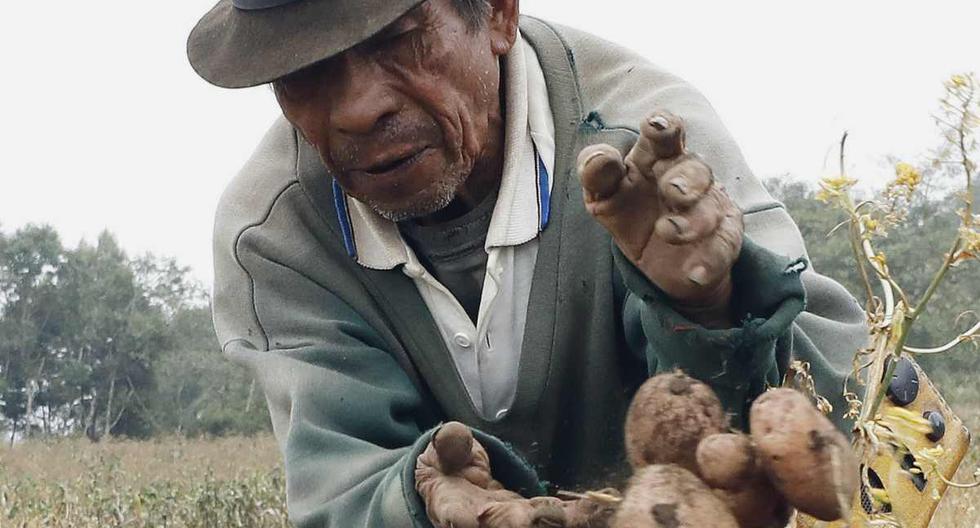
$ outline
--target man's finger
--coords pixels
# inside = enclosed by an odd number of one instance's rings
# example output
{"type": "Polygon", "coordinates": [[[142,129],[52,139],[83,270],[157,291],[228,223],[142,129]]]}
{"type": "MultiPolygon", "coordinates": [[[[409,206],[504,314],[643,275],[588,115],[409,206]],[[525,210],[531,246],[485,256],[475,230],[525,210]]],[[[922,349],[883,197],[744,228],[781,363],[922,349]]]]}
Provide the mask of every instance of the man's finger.
{"type": "Polygon", "coordinates": [[[681,267],[686,275],[688,283],[696,290],[710,291],[715,288],[720,280],[728,276],[731,268],[738,257],[741,250],[744,229],[741,212],[736,208],[732,202],[728,201],[722,215],[717,229],[708,237],[697,243],[701,248],[691,254],[691,258],[681,267]]]}
{"type": "Polygon", "coordinates": [[[489,460],[489,456],[484,448],[474,437],[470,428],[458,422],[449,422],[440,427],[434,435],[430,445],[420,458],[420,463],[431,465],[435,470],[444,475],[462,478],[481,488],[488,490],[496,490],[503,489],[502,485],[492,477],[489,460]]]}
{"type": "Polygon", "coordinates": [[[713,238],[712,244],[714,245],[713,252],[725,256],[727,264],[729,268],[736,261],[741,250],[743,240],[744,228],[742,214],[731,201],[724,210],[723,217],[713,238]]]}
{"type": "Polygon", "coordinates": [[[429,519],[436,528],[478,528],[481,526],[478,516],[490,500],[486,491],[478,488],[463,479],[452,477],[440,476],[428,482],[419,491],[425,501],[426,509],[429,519]]]}
{"type": "Polygon", "coordinates": [[[578,159],[578,171],[588,199],[592,201],[602,200],[614,194],[618,191],[623,178],[627,171],[620,152],[612,146],[604,144],[586,146],[580,153],[578,159]]]}
{"type": "Polygon", "coordinates": [[[687,209],[698,202],[709,190],[713,182],[713,175],[709,166],[696,156],[689,154],[685,154],[658,179],[658,185],[661,197],[665,206],[670,209],[679,210],[687,209]]]}
{"type": "Polygon", "coordinates": [[[725,207],[722,202],[727,199],[716,189],[711,189],[696,203],[684,211],[666,211],[657,221],[655,227],[657,236],[668,243],[676,245],[688,244],[706,238],[716,231],[724,215],[725,207]]]}
{"type": "Polygon", "coordinates": [[[684,141],[685,131],[683,120],[677,116],[665,111],[656,111],[640,124],[640,136],[628,155],[626,161],[636,167],[644,177],[651,179],[656,177],[653,171],[656,162],[675,158],[685,153],[684,141]]]}
{"type": "Polygon", "coordinates": [[[446,475],[456,473],[470,465],[473,459],[473,448],[474,440],[471,430],[466,426],[458,422],[450,422],[443,425],[435,434],[432,443],[438,457],[440,468],[446,475]]]}

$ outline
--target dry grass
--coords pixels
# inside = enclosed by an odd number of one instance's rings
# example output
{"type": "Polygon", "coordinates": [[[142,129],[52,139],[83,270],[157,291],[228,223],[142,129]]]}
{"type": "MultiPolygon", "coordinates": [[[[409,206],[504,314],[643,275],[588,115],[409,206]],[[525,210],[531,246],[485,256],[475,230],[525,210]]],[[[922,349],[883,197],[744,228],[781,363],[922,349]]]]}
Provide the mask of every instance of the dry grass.
{"type": "MultiPolygon", "coordinates": [[[[955,480],[961,482],[969,482],[973,480],[972,475],[980,463],[980,449],[976,444],[976,438],[980,430],[980,390],[973,372],[936,373],[931,376],[957,414],[961,417],[974,436],[974,442],[955,480]]],[[[980,488],[971,489],[949,489],[930,526],[945,528],[980,528],[980,488]]],[[[977,353],[965,346],[966,349],[955,352],[962,354],[977,353]]]]}
{"type": "Polygon", "coordinates": [[[232,438],[213,440],[166,439],[148,442],[112,441],[95,444],[79,439],[27,443],[0,449],[0,528],[69,527],[75,528],[104,527],[213,527],[217,526],[266,527],[286,527],[284,485],[277,447],[270,436],[253,438],[232,438]]]}
{"type": "MultiPolygon", "coordinates": [[[[114,441],[93,444],[83,439],[25,443],[12,448],[0,447],[0,528],[186,527],[242,526],[287,528],[284,489],[279,451],[270,435],[253,438],[230,438],[211,440],[162,439],[148,442],[114,441]]],[[[980,431],[980,391],[969,372],[950,374],[936,372],[932,376],[952,406],[973,432],[980,431]]],[[[980,528],[980,489],[949,490],[931,526],[946,528],[980,528]]],[[[956,480],[967,481],[980,462],[980,449],[973,446],[956,480]]]]}

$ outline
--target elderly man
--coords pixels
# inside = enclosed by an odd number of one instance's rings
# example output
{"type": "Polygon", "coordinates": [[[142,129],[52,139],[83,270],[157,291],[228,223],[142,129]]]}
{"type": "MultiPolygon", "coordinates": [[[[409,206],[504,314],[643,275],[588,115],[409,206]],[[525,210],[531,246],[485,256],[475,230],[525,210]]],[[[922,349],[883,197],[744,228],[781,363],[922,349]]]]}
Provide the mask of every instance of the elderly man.
{"type": "MultiPolygon", "coordinates": [[[[215,226],[214,324],[225,353],[253,368],[263,385],[285,460],[290,515],[298,526],[512,526],[486,506],[487,489],[507,488],[529,498],[554,489],[583,489],[621,483],[623,472],[622,423],[631,394],[648,375],[678,367],[713,386],[738,427],[749,403],[768,386],[778,384],[792,359],[805,360],[841,420],[840,388],[852,354],[866,339],[862,309],[840,286],[806,268],[803,245],[794,223],[753,176],[709,105],[692,87],[629,52],[582,32],[519,15],[518,0],[221,0],[199,23],[188,40],[189,58],[200,75],[216,85],[234,88],[271,83],[283,114],[221,199],[215,226]]],[[[561,504],[569,514],[551,512],[551,523],[575,525],[575,505],[561,504]]]]}

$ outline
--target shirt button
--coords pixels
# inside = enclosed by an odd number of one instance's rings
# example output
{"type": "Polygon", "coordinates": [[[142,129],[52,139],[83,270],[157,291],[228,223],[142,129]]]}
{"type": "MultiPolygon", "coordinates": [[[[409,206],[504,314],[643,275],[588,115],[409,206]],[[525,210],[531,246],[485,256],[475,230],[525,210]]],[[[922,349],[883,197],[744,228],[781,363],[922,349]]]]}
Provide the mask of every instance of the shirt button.
{"type": "Polygon", "coordinates": [[[466,334],[462,333],[457,333],[453,339],[455,344],[463,348],[468,348],[472,345],[472,341],[466,334]]]}

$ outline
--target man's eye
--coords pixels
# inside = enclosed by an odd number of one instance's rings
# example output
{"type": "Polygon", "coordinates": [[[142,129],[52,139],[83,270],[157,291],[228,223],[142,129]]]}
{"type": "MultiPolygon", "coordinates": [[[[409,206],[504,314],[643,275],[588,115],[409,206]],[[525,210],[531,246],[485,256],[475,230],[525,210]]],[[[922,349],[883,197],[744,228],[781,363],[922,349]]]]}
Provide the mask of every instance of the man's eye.
{"type": "Polygon", "coordinates": [[[389,47],[394,46],[406,41],[417,33],[417,27],[405,30],[395,31],[389,34],[383,35],[381,37],[375,44],[379,47],[389,47]]]}
{"type": "Polygon", "coordinates": [[[278,95],[286,100],[294,102],[310,97],[316,90],[318,79],[317,73],[312,68],[308,68],[294,73],[277,81],[274,86],[278,95]]]}

